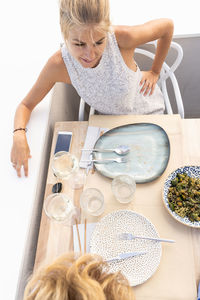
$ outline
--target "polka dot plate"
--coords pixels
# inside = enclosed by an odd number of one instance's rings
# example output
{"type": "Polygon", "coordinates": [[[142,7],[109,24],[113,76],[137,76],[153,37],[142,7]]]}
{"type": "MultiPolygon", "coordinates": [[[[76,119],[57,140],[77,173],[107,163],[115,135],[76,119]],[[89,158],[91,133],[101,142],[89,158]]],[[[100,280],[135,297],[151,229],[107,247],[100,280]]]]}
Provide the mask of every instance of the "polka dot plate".
{"type": "Polygon", "coordinates": [[[117,210],[103,217],[96,226],[92,234],[90,242],[90,252],[100,255],[106,260],[119,255],[121,253],[125,253],[138,251],[147,252],[146,254],[110,262],[109,263],[111,272],[121,271],[128,280],[131,286],[135,286],[144,282],[152,276],[158,267],[160,262],[162,250],[160,242],[149,240],[140,239],[126,240],[119,240],[118,235],[123,232],[130,233],[137,235],[158,238],[160,238],[154,226],[147,218],[142,215],[130,210],[117,210]]]}
{"type": "Polygon", "coordinates": [[[184,166],[177,169],[169,175],[164,184],[163,195],[164,204],[171,216],[177,220],[178,221],[185,225],[196,228],[200,228],[200,222],[194,222],[190,221],[187,217],[184,217],[184,218],[180,216],[170,209],[167,196],[168,194],[169,187],[171,186],[171,181],[176,177],[177,173],[181,173],[181,174],[185,173],[189,176],[195,178],[200,178],[200,166],[184,166]]]}

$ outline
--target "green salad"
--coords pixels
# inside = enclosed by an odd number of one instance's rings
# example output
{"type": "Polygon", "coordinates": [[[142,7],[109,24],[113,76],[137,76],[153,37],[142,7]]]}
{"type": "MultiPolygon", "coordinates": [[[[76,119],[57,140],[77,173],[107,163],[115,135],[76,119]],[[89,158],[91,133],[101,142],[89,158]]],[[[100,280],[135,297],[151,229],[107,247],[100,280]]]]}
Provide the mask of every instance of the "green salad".
{"type": "Polygon", "coordinates": [[[188,217],[189,220],[193,222],[196,221],[200,221],[200,180],[199,178],[195,178],[189,177],[186,173],[180,174],[182,173],[177,173],[176,177],[171,181],[171,185],[169,189],[167,197],[170,209],[178,214],[179,216],[184,217],[188,217]]]}

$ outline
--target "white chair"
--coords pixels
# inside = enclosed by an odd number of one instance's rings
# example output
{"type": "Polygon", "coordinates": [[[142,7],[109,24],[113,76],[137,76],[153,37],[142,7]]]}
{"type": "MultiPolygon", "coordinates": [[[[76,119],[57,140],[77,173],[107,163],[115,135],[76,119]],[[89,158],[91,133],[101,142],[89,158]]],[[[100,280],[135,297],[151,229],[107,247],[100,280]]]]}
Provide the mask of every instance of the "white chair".
{"type": "MultiPolygon", "coordinates": [[[[171,86],[173,87],[177,108],[179,114],[180,114],[181,118],[184,118],[184,108],[182,98],[179,87],[178,82],[174,73],[177,68],[180,64],[182,60],[183,56],[183,52],[182,48],[179,44],[175,42],[171,42],[171,48],[175,49],[176,51],[176,57],[172,65],[170,66],[165,62],[164,62],[160,73],[160,77],[157,83],[159,86],[163,94],[164,99],[166,108],[166,113],[169,114],[173,114],[173,112],[172,108],[168,94],[166,81],[171,79],[171,86]]],[[[139,48],[136,48],[134,53],[146,56],[152,59],[153,60],[155,56],[155,54],[151,51],[139,48]]],[[[80,101],[79,112],[79,121],[83,121],[84,119],[85,103],[83,99],[81,97],[80,101]]],[[[158,42],[154,41],[147,44],[153,45],[156,49],[157,43],[158,42]]],[[[94,114],[94,108],[90,107],[90,114],[94,114]]]]}
{"type": "MultiPolygon", "coordinates": [[[[175,42],[171,42],[171,47],[169,48],[172,48],[176,50],[176,55],[177,55],[172,65],[170,66],[165,62],[164,62],[160,73],[160,77],[157,83],[162,91],[165,103],[166,109],[167,114],[173,114],[172,106],[171,105],[168,94],[167,87],[166,83],[167,79],[170,79],[174,92],[177,108],[179,114],[180,114],[181,118],[184,118],[184,108],[182,98],[179,87],[178,82],[174,73],[177,68],[180,64],[182,60],[183,56],[183,52],[182,48],[179,44],[175,42]]],[[[153,60],[155,56],[155,54],[150,51],[138,48],[136,48],[134,52],[148,57],[152,59],[153,60]]],[[[157,43],[158,42],[154,41],[147,44],[153,44],[156,49],[157,43]]]]}
{"type": "MultiPolygon", "coordinates": [[[[79,111],[78,120],[80,121],[84,121],[85,109],[85,101],[81,98],[80,97],[79,111]]],[[[90,107],[89,115],[93,115],[95,113],[95,109],[92,107],[90,107]]]]}

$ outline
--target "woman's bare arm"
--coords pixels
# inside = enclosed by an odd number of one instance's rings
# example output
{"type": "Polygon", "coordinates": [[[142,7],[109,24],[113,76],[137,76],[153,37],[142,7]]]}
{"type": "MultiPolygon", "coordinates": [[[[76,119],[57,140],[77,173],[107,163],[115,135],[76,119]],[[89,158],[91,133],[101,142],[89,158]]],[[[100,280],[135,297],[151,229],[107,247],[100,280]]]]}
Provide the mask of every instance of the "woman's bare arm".
{"type": "Polygon", "coordinates": [[[173,34],[174,27],[172,19],[156,19],[158,20],[153,20],[141,25],[133,26],[119,26],[115,27],[115,32],[118,43],[120,48],[123,49],[130,50],[134,52],[135,48],[141,45],[151,41],[158,40],[157,47],[154,60],[150,71],[144,73],[143,80],[142,78],[141,84],[144,84],[141,91],[142,93],[145,89],[147,94],[151,88],[151,94],[155,87],[155,85],[159,77],[160,72],[164,61],[166,57],[169,50],[173,34]],[[147,89],[145,82],[151,81],[150,87],[149,85],[147,89]]]}
{"type": "MultiPolygon", "coordinates": [[[[31,113],[34,108],[46,95],[49,92],[56,82],[61,82],[70,83],[70,79],[66,68],[62,59],[60,50],[49,59],[44,67],[41,72],[37,80],[30,91],[18,106],[15,114],[14,123],[14,129],[21,128],[25,128],[30,118],[31,113]]],[[[15,132],[13,136],[13,145],[11,153],[11,161],[16,170],[19,177],[21,176],[21,168],[23,165],[24,169],[25,175],[28,176],[28,159],[30,156],[30,152],[27,141],[25,131],[20,130],[15,132]]]]}

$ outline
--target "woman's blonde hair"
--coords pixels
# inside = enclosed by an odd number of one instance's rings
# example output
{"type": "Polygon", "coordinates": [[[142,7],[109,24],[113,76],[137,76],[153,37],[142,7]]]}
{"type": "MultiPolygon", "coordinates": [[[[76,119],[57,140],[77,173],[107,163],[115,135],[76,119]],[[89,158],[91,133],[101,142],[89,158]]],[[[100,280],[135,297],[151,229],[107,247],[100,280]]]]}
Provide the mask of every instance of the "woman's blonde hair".
{"type": "Polygon", "coordinates": [[[133,300],[134,298],[133,291],[125,277],[119,272],[110,274],[108,266],[100,257],[89,254],[78,256],[73,253],[69,254],[63,255],[57,259],[54,263],[37,271],[32,276],[25,289],[23,300],[107,300],[105,299],[114,300],[133,300]]]}
{"type": "Polygon", "coordinates": [[[90,25],[95,26],[96,29],[100,31],[105,32],[109,31],[110,21],[109,0],[60,0],[60,21],[61,31],[66,41],[68,37],[69,31],[72,27],[82,27],[90,25]]]}

